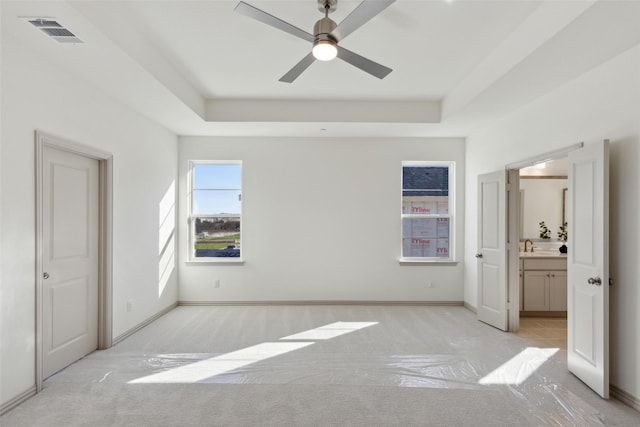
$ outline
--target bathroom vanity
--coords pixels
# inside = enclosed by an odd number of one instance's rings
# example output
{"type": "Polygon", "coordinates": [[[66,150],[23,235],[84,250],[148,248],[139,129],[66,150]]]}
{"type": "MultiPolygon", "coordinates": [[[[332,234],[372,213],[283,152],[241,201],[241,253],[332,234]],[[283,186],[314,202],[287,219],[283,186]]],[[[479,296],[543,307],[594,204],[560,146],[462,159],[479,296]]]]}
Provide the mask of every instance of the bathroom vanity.
{"type": "Polygon", "coordinates": [[[557,251],[542,251],[530,253],[520,252],[520,316],[551,317],[566,317],[567,305],[567,263],[566,254],[561,254],[557,251]]]}

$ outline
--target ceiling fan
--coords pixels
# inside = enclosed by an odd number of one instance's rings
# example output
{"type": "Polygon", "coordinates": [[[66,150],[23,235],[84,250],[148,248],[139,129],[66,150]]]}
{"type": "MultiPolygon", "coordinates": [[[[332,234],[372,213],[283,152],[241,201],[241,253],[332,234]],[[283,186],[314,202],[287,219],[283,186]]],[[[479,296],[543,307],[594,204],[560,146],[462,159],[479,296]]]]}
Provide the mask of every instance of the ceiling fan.
{"type": "Polygon", "coordinates": [[[396,0],[365,0],[352,11],[339,25],[327,16],[336,9],[338,0],[318,0],[318,10],[324,13],[325,17],[317,21],[314,26],[313,35],[307,32],[242,1],[236,6],[235,11],[295,36],[313,43],[313,50],[283,76],[278,81],[291,83],[316,60],[328,61],[337,57],[358,68],[380,79],[385,77],[393,70],[359,55],[338,45],[340,41],[377,15],[396,0]]]}

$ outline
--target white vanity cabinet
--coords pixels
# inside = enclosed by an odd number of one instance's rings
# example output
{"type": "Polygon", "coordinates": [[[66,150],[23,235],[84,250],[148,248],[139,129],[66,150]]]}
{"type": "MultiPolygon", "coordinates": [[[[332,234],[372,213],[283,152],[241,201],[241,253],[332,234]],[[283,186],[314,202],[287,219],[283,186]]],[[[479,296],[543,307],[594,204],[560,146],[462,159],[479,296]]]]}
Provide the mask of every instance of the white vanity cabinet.
{"type": "Polygon", "coordinates": [[[525,312],[566,312],[567,308],[567,283],[566,258],[554,257],[556,258],[533,257],[522,260],[522,293],[521,298],[522,304],[521,309],[525,312]]]}
{"type": "Polygon", "coordinates": [[[563,271],[550,271],[549,292],[550,297],[549,300],[549,311],[567,311],[567,270],[563,271]]]}

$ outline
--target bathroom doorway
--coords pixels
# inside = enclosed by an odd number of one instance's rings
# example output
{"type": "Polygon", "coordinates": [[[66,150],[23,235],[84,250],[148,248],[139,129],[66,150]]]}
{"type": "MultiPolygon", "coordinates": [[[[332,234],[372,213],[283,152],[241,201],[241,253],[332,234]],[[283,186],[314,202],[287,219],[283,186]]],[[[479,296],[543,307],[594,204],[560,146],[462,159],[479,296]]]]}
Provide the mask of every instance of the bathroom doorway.
{"type": "Polygon", "coordinates": [[[566,349],[567,341],[567,281],[566,248],[567,232],[566,205],[568,188],[567,169],[567,156],[545,160],[519,170],[519,206],[518,233],[520,237],[518,242],[519,314],[519,328],[517,334],[532,340],[542,346],[566,349]]]}
{"type": "MultiPolygon", "coordinates": [[[[612,283],[609,274],[609,247],[608,232],[609,210],[609,140],[602,140],[586,145],[582,143],[545,155],[507,166],[508,175],[507,192],[507,234],[508,296],[507,300],[509,331],[518,332],[521,317],[520,300],[522,295],[523,312],[534,312],[567,311],[566,339],[567,365],[568,369],[603,398],[609,398],[609,287],[612,283]],[[552,247],[545,247],[551,238],[553,231],[539,222],[538,237],[540,244],[528,238],[520,246],[520,169],[558,159],[568,157],[568,190],[560,200],[566,200],[566,221],[568,225],[568,254],[555,253],[552,247]],[[569,274],[562,277],[562,268],[569,274]],[[558,287],[565,280],[566,288],[558,287]],[[534,254],[530,253],[530,246],[534,246],[534,254]],[[529,244],[525,253],[524,243],[529,244]],[[566,308],[562,305],[566,297],[566,308]],[[523,278],[518,277],[522,270],[523,278]]],[[[546,198],[537,198],[536,203],[546,205],[546,198]]],[[[559,229],[556,239],[565,238],[559,229]]]]}

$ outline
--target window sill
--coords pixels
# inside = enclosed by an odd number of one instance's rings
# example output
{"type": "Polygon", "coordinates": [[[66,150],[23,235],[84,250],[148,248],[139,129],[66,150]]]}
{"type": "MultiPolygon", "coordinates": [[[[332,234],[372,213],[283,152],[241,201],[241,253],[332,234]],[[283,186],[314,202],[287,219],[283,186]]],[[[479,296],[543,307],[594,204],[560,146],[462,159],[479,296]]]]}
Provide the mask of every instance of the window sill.
{"type": "Polygon", "coordinates": [[[437,259],[413,259],[401,258],[397,260],[401,266],[429,265],[448,266],[456,266],[459,262],[454,260],[448,259],[441,260],[437,259]]]}
{"type": "Polygon", "coordinates": [[[244,265],[245,261],[242,259],[222,259],[218,260],[213,258],[208,258],[206,259],[191,259],[185,262],[185,264],[190,265],[244,265]]]}

